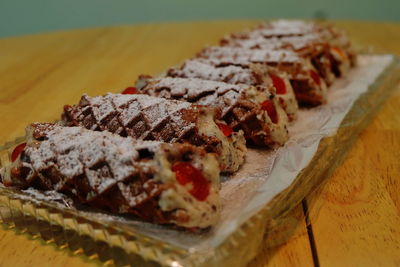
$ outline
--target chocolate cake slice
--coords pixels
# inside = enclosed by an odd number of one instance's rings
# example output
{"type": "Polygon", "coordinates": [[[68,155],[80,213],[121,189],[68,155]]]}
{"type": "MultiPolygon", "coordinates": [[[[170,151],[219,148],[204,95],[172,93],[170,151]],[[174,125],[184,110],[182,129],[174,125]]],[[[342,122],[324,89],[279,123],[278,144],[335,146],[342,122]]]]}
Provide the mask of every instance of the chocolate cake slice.
{"type": "Polygon", "coordinates": [[[154,141],[142,141],[127,137],[123,137],[107,132],[97,132],[78,127],[66,127],[50,124],[32,124],[27,130],[28,141],[26,146],[12,165],[3,170],[3,184],[21,189],[32,188],[44,191],[57,191],[69,196],[78,204],[89,206],[119,214],[132,214],[152,223],[169,224],[187,228],[206,228],[213,225],[218,219],[220,209],[219,186],[219,168],[214,154],[206,153],[202,148],[187,144],[171,144],[154,141]]]}
{"type": "Polygon", "coordinates": [[[258,64],[251,64],[248,66],[236,66],[232,65],[226,66],[217,60],[215,58],[212,62],[205,59],[189,59],[191,60],[186,60],[182,66],[170,68],[167,73],[167,76],[185,78],[195,78],[222,82],[234,84],[244,84],[254,86],[263,86],[272,93],[275,94],[278,101],[281,106],[285,111],[290,121],[294,120],[296,117],[298,109],[298,105],[291,85],[286,73],[279,72],[276,68],[258,64]]]}
{"type": "Polygon", "coordinates": [[[246,140],[258,145],[267,146],[283,145],[288,138],[287,123],[287,117],[283,109],[280,107],[274,94],[264,87],[260,86],[251,86],[243,84],[230,84],[193,78],[174,78],[170,77],[160,78],[153,78],[150,76],[141,76],[136,85],[139,92],[150,95],[170,99],[178,99],[201,105],[220,108],[221,112],[218,118],[226,122],[227,125],[235,131],[243,130],[246,140]]]}
{"type": "Polygon", "coordinates": [[[246,148],[245,141],[241,132],[224,133],[216,124],[215,117],[218,110],[191,104],[186,102],[171,100],[144,95],[114,94],[109,93],[103,96],[91,97],[83,95],[78,105],[64,107],[61,124],[67,126],[80,126],[97,131],[107,131],[124,136],[129,136],[141,140],[152,140],[173,143],[188,143],[198,146],[202,146],[208,152],[216,153],[222,172],[235,172],[244,161],[246,148]]]}
{"type": "Polygon", "coordinates": [[[293,88],[298,103],[307,106],[314,106],[326,103],[327,91],[327,87],[324,81],[320,76],[311,63],[298,55],[295,52],[286,50],[273,50],[251,49],[231,47],[222,47],[214,46],[203,49],[198,55],[199,58],[205,58],[215,65],[222,66],[236,65],[237,66],[248,66],[251,64],[259,64],[277,68],[279,71],[287,74],[293,88]]]}

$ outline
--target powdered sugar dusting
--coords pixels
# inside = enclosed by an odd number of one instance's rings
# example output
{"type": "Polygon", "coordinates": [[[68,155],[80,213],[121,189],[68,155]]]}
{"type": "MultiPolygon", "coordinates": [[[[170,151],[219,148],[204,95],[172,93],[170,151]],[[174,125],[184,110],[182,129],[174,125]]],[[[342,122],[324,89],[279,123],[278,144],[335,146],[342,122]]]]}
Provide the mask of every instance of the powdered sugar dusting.
{"type": "Polygon", "coordinates": [[[187,60],[181,68],[174,68],[169,70],[169,75],[174,77],[191,78],[198,78],[206,80],[218,81],[222,81],[228,83],[235,84],[239,83],[250,84],[256,84],[256,79],[254,75],[250,69],[237,66],[226,66],[216,67],[210,62],[206,60],[202,59],[190,59],[192,60],[187,60]]]}
{"type": "Polygon", "coordinates": [[[267,25],[269,25],[273,28],[286,29],[313,29],[317,26],[316,25],[315,23],[307,22],[303,20],[293,20],[281,19],[277,19],[279,20],[274,20],[268,23],[267,25]]]}
{"type": "Polygon", "coordinates": [[[235,35],[223,39],[223,44],[228,46],[239,47],[250,49],[278,50],[291,49],[298,50],[310,47],[318,43],[327,43],[322,40],[320,35],[316,34],[312,34],[299,36],[288,36],[280,38],[274,37],[267,38],[260,33],[260,30],[256,30],[248,34],[245,38],[235,38],[235,35]]]}
{"type": "Polygon", "coordinates": [[[256,50],[238,47],[216,47],[209,47],[205,49],[201,52],[199,56],[205,58],[217,58],[221,60],[235,64],[263,63],[294,63],[301,62],[301,58],[297,54],[292,51],[286,50],[272,50],[258,49],[256,50]]]}
{"type": "Polygon", "coordinates": [[[240,129],[244,131],[245,137],[251,140],[256,140],[255,136],[259,133],[265,136],[271,137],[271,139],[265,138],[260,141],[259,145],[282,144],[287,139],[286,120],[286,115],[282,109],[280,109],[277,102],[272,103],[277,111],[278,110],[280,122],[273,124],[270,119],[268,114],[261,108],[261,103],[269,99],[270,93],[266,87],[260,86],[254,86],[243,84],[230,84],[193,78],[175,78],[167,77],[157,79],[149,80],[142,90],[147,93],[168,96],[175,98],[179,98],[194,102],[201,105],[214,106],[218,107],[221,111],[221,118],[233,127],[240,125],[240,129]],[[257,129],[252,125],[261,125],[257,129]],[[251,119],[245,119],[252,116],[256,116],[251,119]],[[180,92],[186,92],[183,96],[180,92]],[[241,125],[237,122],[244,123],[241,125]]]}
{"type": "Polygon", "coordinates": [[[172,96],[178,96],[182,97],[186,100],[193,101],[204,95],[208,94],[214,94],[215,92],[219,95],[221,95],[228,91],[232,91],[241,92],[249,86],[240,84],[238,85],[229,84],[221,82],[211,81],[194,78],[177,78],[167,77],[159,79],[154,82],[153,86],[155,90],[159,90],[163,88],[168,88],[170,91],[172,96]]]}
{"type": "Polygon", "coordinates": [[[63,124],[73,126],[78,125],[93,130],[107,130],[114,133],[131,136],[140,139],[144,139],[173,142],[179,140],[181,133],[184,133],[195,127],[196,118],[189,120],[183,117],[184,110],[192,110],[193,115],[198,113],[190,103],[179,101],[160,98],[141,94],[130,95],[109,93],[103,96],[91,97],[84,95],[78,105],[72,107],[66,111],[67,115],[63,117],[63,124]],[[168,135],[158,132],[164,129],[160,127],[169,121],[174,121],[174,127],[168,135]]]}
{"type": "MultiPolygon", "coordinates": [[[[43,144],[43,148],[30,156],[33,163],[33,168],[36,169],[44,169],[49,167],[49,164],[52,164],[52,161],[55,160],[55,154],[51,148],[51,143],[47,142],[43,144]]],[[[33,148],[28,147],[25,150],[27,154],[33,148]]]]}
{"type": "Polygon", "coordinates": [[[91,131],[78,127],[64,127],[58,126],[47,133],[47,140],[41,142],[39,146],[30,146],[26,148],[25,153],[30,158],[33,163],[33,168],[39,172],[44,170],[51,166],[57,168],[61,175],[68,180],[72,179],[80,175],[87,175],[89,184],[100,192],[119,181],[121,181],[135,172],[135,168],[134,161],[138,159],[139,155],[138,150],[145,148],[154,152],[160,149],[161,142],[153,141],[136,141],[130,138],[124,138],[108,132],[97,132],[91,131]],[[98,164],[104,162],[107,163],[98,169],[98,164]],[[98,179],[100,171],[102,179],[98,179]],[[92,168],[97,165],[96,169],[92,168]]]}
{"type": "Polygon", "coordinates": [[[114,105],[115,109],[122,114],[123,114],[122,119],[126,124],[125,125],[137,116],[141,114],[147,117],[150,122],[157,124],[157,121],[161,120],[168,116],[170,116],[179,111],[183,109],[190,109],[192,108],[190,104],[185,102],[172,100],[167,100],[162,98],[154,97],[146,95],[131,95],[115,94],[109,93],[104,97],[111,101],[114,105]]]}
{"type": "Polygon", "coordinates": [[[264,25],[266,27],[261,30],[261,31],[264,36],[287,36],[302,35],[313,32],[318,29],[318,27],[315,23],[311,23],[303,21],[297,20],[277,20],[268,23],[264,25]]]}

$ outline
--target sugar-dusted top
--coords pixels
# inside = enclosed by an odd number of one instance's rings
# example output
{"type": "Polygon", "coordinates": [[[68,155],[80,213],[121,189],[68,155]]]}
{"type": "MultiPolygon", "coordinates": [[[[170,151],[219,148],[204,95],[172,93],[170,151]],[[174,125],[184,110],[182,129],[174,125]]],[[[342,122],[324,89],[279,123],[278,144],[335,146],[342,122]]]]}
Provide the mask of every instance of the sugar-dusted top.
{"type": "Polygon", "coordinates": [[[62,118],[62,124],[70,126],[82,126],[88,129],[95,130],[105,130],[125,136],[129,136],[145,140],[155,140],[169,142],[178,142],[185,138],[185,134],[195,129],[197,120],[201,112],[198,108],[186,102],[174,100],[169,100],[141,94],[128,95],[107,93],[106,95],[94,97],[83,95],[79,104],[74,106],[65,106],[62,118]]]}
{"type": "Polygon", "coordinates": [[[190,109],[192,108],[190,104],[182,101],[170,100],[145,95],[137,94],[131,95],[109,93],[104,96],[91,97],[89,101],[90,101],[95,111],[97,106],[99,110],[104,106],[112,105],[114,109],[120,112],[120,118],[125,126],[131,122],[131,120],[141,114],[148,119],[148,121],[154,124],[166,117],[170,117],[174,120],[180,120],[181,112],[184,109],[190,109]]]}
{"type": "Polygon", "coordinates": [[[224,47],[212,46],[204,49],[198,56],[200,57],[207,58],[211,61],[216,58],[222,61],[230,62],[235,65],[235,64],[239,65],[253,63],[297,63],[301,62],[301,59],[295,52],[287,50],[278,50],[256,49],[252,49],[237,47],[224,47]]]}
{"type": "Polygon", "coordinates": [[[221,44],[228,46],[233,46],[251,49],[277,50],[284,49],[291,49],[298,50],[302,49],[322,43],[326,43],[322,37],[317,34],[313,34],[298,36],[286,36],[281,38],[275,37],[266,38],[259,33],[259,30],[252,31],[245,39],[243,35],[242,38],[238,38],[234,35],[228,36],[221,40],[221,44]]]}
{"type": "Polygon", "coordinates": [[[242,68],[244,67],[229,65],[231,66],[223,66],[217,67],[211,62],[204,59],[192,59],[190,60],[186,60],[183,65],[179,68],[172,68],[168,71],[168,75],[173,77],[190,78],[197,78],[207,80],[217,81],[235,84],[241,83],[246,84],[257,84],[257,78],[253,72],[248,68],[242,68]]]}
{"type": "MultiPolygon", "coordinates": [[[[79,127],[73,127],[53,126],[48,128],[48,132],[43,126],[41,130],[41,135],[45,140],[40,142],[39,145],[28,145],[25,150],[25,153],[34,170],[38,172],[54,167],[58,170],[60,174],[68,180],[83,175],[87,176],[90,186],[101,192],[112,184],[123,180],[136,172],[135,167],[135,161],[139,160],[139,150],[145,149],[154,153],[160,149],[162,142],[152,141],[141,141],[135,140],[129,137],[125,138],[108,132],[100,132],[92,131],[79,127]],[[99,166],[105,164],[109,169],[110,175],[99,181],[99,175],[91,175],[99,166]]],[[[36,127],[40,127],[40,124],[34,124],[30,128],[33,133],[36,127]]]]}
{"type": "Polygon", "coordinates": [[[172,97],[180,97],[188,101],[193,102],[206,95],[215,95],[215,97],[222,95],[229,91],[234,91],[239,93],[249,87],[248,85],[240,84],[235,85],[226,83],[206,80],[195,78],[177,78],[167,77],[165,78],[157,79],[153,80],[151,87],[155,90],[160,90],[166,88],[170,91],[172,97]]]}
{"type": "Polygon", "coordinates": [[[262,24],[257,27],[259,33],[265,37],[276,37],[283,38],[281,37],[300,36],[304,36],[316,34],[320,37],[319,38],[329,42],[339,43],[339,45],[348,46],[350,42],[345,33],[331,25],[326,25],[316,24],[316,23],[297,20],[275,20],[277,21],[267,22],[262,24]]]}
{"type": "Polygon", "coordinates": [[[316,24],[311,22],[307,22],[299,20],[277,20],[269,22],[259,25],[263,35],[268,37],[277,36],[289,36],[302,35],[317,31],[320,27],[316,24]]]}
{"type": "Polygon", "coordinates": [[[257,111],[258,107],[257,103],[249,96],[256,92],[267,97],[270,97],[270,93],[267,88],[260,86],[254,86],[242,84],[230,84],[193,78],[178,78],[167,77],[163,78],[149,79],[145,82],[145,86],[141,89],[144,93],[157,96],[168,98],[182,99],[191,102],[209,107],[215,106],[221,111],[218,117],[228,119],[224,116],[235,116],[239,114],[233,115],[229,112],[235,109],[247,110],[238,117],[232,118],[232,120],[237,121],[245,120],[247,115],[252,114],[257,111]]]}

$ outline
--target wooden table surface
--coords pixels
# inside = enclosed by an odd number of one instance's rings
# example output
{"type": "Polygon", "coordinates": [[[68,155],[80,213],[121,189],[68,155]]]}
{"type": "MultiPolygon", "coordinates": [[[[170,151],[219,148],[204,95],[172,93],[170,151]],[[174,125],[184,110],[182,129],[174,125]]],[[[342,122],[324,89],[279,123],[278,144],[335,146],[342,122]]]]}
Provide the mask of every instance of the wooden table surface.
{"type": "MultiPolygon", "coordinates": [[[[22,134],[25,126],[33,121],[51,121],[57,118],[64,104],[76,102],[84,91],[92,95],[119,91],[133,83],[137,75],[144,73],[156,74],[194,54],[207,44],[213,44],[224,34],[253,25],[255,21],[224,21],[220,22],[201,22],[170,24],[159,24],[87,29],[27,36],[5,39],[0,39],[0,144],[22,134]]],[[[305,199],[309,210],[309,226],[306,225],[302,205],[295,209],[292,214],[302,218],[302,222],[292,226],[294,232],[289,240],[283,244],[274,245],[267,238],[260,253],[249,266],[400,266],[400,118],[400,88],[396,84],[397,88],[395,94],[387,101],[373,121],[350,150],[345,161],[325,185],[305,199]]],[[[0,231],[0,266],[91,266],[100,265],[98,261],[57,248],[44,242],[2,227],[0,231]]],[[[346,30],[357,44],[374,47],[375,51],[384,51],[400,55],[400,24],[391,23],[348,22],[340,21],[338,25],[346,30]]]]}

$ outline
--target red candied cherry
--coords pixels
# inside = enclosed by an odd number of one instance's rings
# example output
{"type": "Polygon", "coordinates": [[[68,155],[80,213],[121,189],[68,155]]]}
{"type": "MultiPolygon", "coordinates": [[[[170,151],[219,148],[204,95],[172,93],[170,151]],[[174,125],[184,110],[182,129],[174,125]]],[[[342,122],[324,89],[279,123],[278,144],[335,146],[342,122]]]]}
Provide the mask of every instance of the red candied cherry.
{"type": "Polygon", "coordinates": [[[22,152],[26,146],[26,143],[22,143],[17,146],[16,146],[12,152],[11,157],[12,162],[14,162],[22,152]]]}
{"type": "Polygon", "coordinates": [[[270,75],[271,78],[274,86],[276,89],[276,93],[279,94],[286,94],[287,90],[286,91],[286,86],[284,81],[281,77],[274,75],[270,75]]]}
{"type": "Polygon", "coordinates": [[[267,111],[267,113],[273,123],[278,123],[278,115],[276,109],[272,100],[267,100],[261,103],[261,109],[267,111]]]}
{"type": "Polygon", "coordinates": [[[217,125],[224,135],[227,137],[231,135],[233,131],[233,129],[229,126],[225,124],[221,123],[217,123],[217,125]]]}
{"type": "Polygon", "coordinates": [[[310,75],[313,80],[317,85],[321,85],[321,79],[318,73],[313,70],[310,70],[310,75]]]}
{"type": "Polygon", "coordinates": [[[127,88],[121,92],[123,93],[121,94],[136,94],[138,93],[137,88],[133,87],[129,87],[127,88]]]}
{"type": "Polygon", "coordinates": [[[188,192],[201,202],[207,199],[210,190],[208,181],[198,169],[194,167],[188,162],[177,162],[173,164],[172,169],[175,172],[177,181],[182,185],[185,185],[192,182],[192,189],[188,192]]]}

